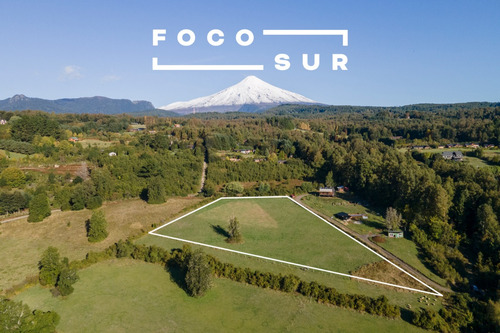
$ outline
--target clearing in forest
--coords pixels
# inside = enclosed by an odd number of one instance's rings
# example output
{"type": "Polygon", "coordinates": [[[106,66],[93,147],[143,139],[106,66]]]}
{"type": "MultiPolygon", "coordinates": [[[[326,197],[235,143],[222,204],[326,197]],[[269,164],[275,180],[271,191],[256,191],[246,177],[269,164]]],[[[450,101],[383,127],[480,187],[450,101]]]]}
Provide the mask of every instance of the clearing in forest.
{"type": "Polygon", "coordinates": [[[149,233],[153,235],[217,249],[297,266],[306,269],[316,270],[379,284],[441,296],[441,294],[345,233],[297,202],[284,195],[274,197],[247,197],[221,198],[161,226],[149,233]],[[229,222],[232,218],[237,218],[240,224],[240,231],[243,237],[243,243],[230,243],[226,242],[229,222]],[[386,262],[387,279],[383,281],[372,279],[373,275],[366,275],[367,267],[383,267],[374,263],[386,262]]]}

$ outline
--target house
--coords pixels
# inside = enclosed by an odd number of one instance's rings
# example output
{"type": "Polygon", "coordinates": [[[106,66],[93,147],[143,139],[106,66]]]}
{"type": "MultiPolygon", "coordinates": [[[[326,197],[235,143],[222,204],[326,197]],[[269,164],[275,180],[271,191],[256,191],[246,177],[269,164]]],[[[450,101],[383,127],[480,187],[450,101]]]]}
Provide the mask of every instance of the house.
{"type": "Polygon", "coordinates": [[[180,124],[174,124],[174,127],[176,128],[180,128],[183,126],[180,124]]]}
{"type": "Polygon", "coordinates": [[[254,152],[254,150],[250,149],[234,149],[234,152],[238,152],[242,154],[249,154],[254,152]]]}
{"type": "Polygon", "coordinates": [[[336,189],[337,192],[340,193],[348,192],[349,190],[349,188],[345,186],[337,186],[336,189]]]}
{"type": "Polygon", "coordinates": [[[326,197],[334,197],[335,195],[335,190],[333,188],[329,187],[320,187],[319,190],[319,196],[326,197]]]}
{"type": "Polygon", "coordinates": [[[464,156],[463,155],[461,151],[446,151],[442,153],[442,157],[447,160],[459,161],[463,161],[464,156]]]}
{"type": "Polygon", "coordinates": [[[412,149],[421,150],[425,149],[429,149],[432,147],[428,146],[423,146],[419,145],[421,146],[412,146],[412,149]]]}
{"type": "Polygon", "coordinates": [[[473,143],[466,143],[465,146],[467,148],[479,148],[479,144],[473,143]]]}
{"type": "Polygon", "coordinates": [[[107,155],[111,157],[112,156],[117,156],[116,152],[111,152],[107,155]]]}
{"type": "Polygon", "coordinates": [[[78,142],[79,141],[78,137],[70,137],[68,140],[68,141],[73,142],[78,142]]]}
{"type": "Polygon", "coordinates": [[[349,214],[348,214],[344,212],[341,212],[337,213],[333,216],[341,220],[346,221],[350,219],[350,218],[349,214]]]}
{"type": "Polygon", "coordinates": [[[444,145],[440,145],[439,144],[438,149],[443,149],[446,147],[444,145]]]}
{"type": "Polygon", "coordinates": [[[7,121],[3,119],[0,119],[0,125],[6,125],[7,123],[7,121]]]}
{"type": "Polygon", "coordinates": [[[253,160],[255,161],[253,162],[259,163],[265,160],[261,158],[257,158],[253,160]]]}
{"type": "Polygon", "coordinates": [[[391,238],[403,238],[404,236],[404,235],[403,231],[399,231],[389,230],[388,233],[388,237],[391,238]]]}

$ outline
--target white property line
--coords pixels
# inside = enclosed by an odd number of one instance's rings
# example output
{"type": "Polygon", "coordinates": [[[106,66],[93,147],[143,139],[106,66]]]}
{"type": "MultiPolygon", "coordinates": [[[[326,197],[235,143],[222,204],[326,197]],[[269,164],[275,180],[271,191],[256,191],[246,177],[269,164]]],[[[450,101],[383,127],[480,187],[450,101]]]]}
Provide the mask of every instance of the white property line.
{"type": "Polygon", "coordinates": [[[264,70],[264,65],[159,65],[157,57],[152,57],[152,70],[158,71],[161,70],[165,71],[188,70],[217,71],[215,70],[232,71],[238,71],[253,70],[260,71],[264,70]]]}
{"type": "Polygon", "coordinates": [[[328,273],[375,283],[403,289],[442,297],[443,295],[406,271],[393,263],[378,253],[368,247],[345,232],[332,224],[320,216],[301,204],[287,196],[259,196],[257,197],[222,197],[169,222],[149,232],[152,235],[188,243],[244,255],[272,261],[309,269],[328,273]],[[324,269],[286,261],[274,258],[267,257],[230,249],[207,244],[170,236],[159,234],[156,231],[192,214],[221,200],[255,199],[273,199],[276,198],[286,198],[298,205],[326,223],[376,255],[411,277],[434,292],[431,292],[385,282],[370,279],[348,274],[328,270],[324,269]]]}
{"type": "Polygon", "coordinates": [[[263,29],[263,35],[284,36],[325,36],[338,35],[342,36],[342,46],[348,46],[348,30],[277,30],[263,29]]]}

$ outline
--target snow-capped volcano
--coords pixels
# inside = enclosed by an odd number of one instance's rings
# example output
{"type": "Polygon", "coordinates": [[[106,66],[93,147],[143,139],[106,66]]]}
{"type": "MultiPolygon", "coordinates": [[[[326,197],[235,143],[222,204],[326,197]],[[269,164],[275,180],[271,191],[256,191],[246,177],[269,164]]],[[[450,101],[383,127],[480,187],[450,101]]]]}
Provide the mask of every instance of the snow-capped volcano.
{"type": "Polygon", "coordinates": [[[184,102],[176,102],[159,108],[180,113],[241,111],[252,112],[259,111],[282,104],[316,104],[318,103],[299,94],[288,91],[274,86],[265,82],[254,76],[248,76],[240,82],[214,94],[184,102]]]}

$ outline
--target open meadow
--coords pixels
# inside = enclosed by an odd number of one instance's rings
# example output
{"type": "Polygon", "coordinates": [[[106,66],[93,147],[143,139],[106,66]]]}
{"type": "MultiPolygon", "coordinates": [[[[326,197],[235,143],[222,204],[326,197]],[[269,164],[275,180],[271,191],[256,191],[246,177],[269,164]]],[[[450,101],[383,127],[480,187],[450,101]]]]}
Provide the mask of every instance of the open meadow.
{"type": "Polygon", "coordinates": [[[51,295],[50,291],[39,286],[33,287],[16,296],[17,301],[23,301],[31,307],[46,310],[54,310],[61,315],[61,321],[57,328],[58,332],[218,332],[224,331],[245,332],[361,332],[425,332],[400,319],[390,319],[326,305],[320,304],[304,296],[287,294],[267,289],[263,289],[223,279],[215,279],[213,288],[202,298],[192,298],[173,281],[162,266],[124,259],[116,259],[92,266],[79,272],[80,280],[74,285],[75,290],[73,294],[65,298],[56,298],[51,295]]]}
{"type": "Polygon", "coordinates": [[[50,246],[57,247],[63,257],[67,256],[70,260],[83,259],[89,251],[100,251],[121,239],[125,239],[132,235],[142,234],[146,230],[150,230],[152,224],[160,224],[174,217],[182,210],[197,203],[202,199],[196,198],[169,198],[165,204],[155,205],[149,205],[143,201],[138,199],[127,200],[105,203],[102,208],[107,219],[109,236],[100,243],[89,243],[86,236],[85,221],[90,218],[92,211],[88,210],[56,212],[42,222],[34,223],[28,223],[26,218],[6,223],[0,225],[0,252],[4,254],[0,258],[0,290],[4,290],[23,281],[27,277],[38,274],[38,262],[43,251],[50,246]]]}

